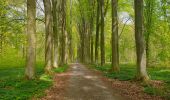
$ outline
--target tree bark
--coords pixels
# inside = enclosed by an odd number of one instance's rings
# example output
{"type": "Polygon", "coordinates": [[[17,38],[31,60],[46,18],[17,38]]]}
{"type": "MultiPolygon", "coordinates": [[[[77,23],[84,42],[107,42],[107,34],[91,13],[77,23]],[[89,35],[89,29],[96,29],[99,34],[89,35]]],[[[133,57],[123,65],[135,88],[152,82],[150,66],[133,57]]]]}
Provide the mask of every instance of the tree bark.
{"type": "Polygon", "coordinates": [[[35,72],[36,56],[36,35],[35,37],[36,31],[36,1],[34,0],[28,0],[27,3],[27,18],[28,16],[27,25],[27,51],[26,62],[25,75],[27,79],[33,79],[35,76],[35,72]]]}
{"type": "Polygon", "coordinates": [[[61,60],[60,64],[62,65],[66,64],[67,57],[65,56],[67,55],[66,52],[67,47],[66,49],[67,42],[67,38],[66,23],[66,6],[65,8],[66,4],[66,0],[62,0],[61,2],[61,6],[62,12],[61,11],[62,17],[62,22],[61,27],[62,25],[61,29],[62,27],[61,34],[61,52],[60,50],[61,54],[61,60]]]}
{"type": "Polygon", "coordinates": [[[105,63],[105,41],[104,28],[104,12],[105,14],[104,9],[104,0],[100,0],[101,4],[100,2],[101,8],[101,42],[100,40],[101,44],[100,43],[101,47],[100,50],[101,48],[101,65],[103,66],[105,63]]]}
{"type": "Polygon", "coordinates": [[[94,62],[94,37],[93,33],[94,29],[94,17],[92,16],[95,16],[95,1],[90,1],[92,0],[88,1],[90,2],[90,7],[91,5],[92,10],[90,18],[90,47],[91,45],[90,50],[90,54],[91,64],[95,63],[94,62]]]}
{"type": "Polygon", "coordinates": [[[69,53],[69,58],[71,62],[73,61],[74,57],[74,53],[73,46],[72,41],[73,43],[72,36],[72,2],[74,1],[70,0],[70,17],[69,28],[68,39],[69,53]]]}
{"type": "Polygon", "coordinates": [[[113,71],[117,71],[116,72],[120,70],[119,67],[119,52],[118,47],[119,49],[118,40],[118,16],[117,12],[118,4],[118,0],[112,0],[112,63],[113,71]]]}
{"type": "Polygon", "coordinates": [[[93,65],[94,61],[94,38],[92,32],[91,35],[92,33],[91,38],[91,54],[90,52],[91,56],[91,62],[93,65]]]}
{"type": "Polygon", "coordinates": [[[137,63],[137,77],[136,75],[137,80],[143,81],[147,81],[149,78],[147,74],[146,67],[146,53],[144,43],[145,45],[144,41],[143,26],[143,0],[134,0],[135,6],[135,35],[136,47],[137,63]]]}
{"type": "Polygon", "coordinates": [[[91,60],[90,55],[90,47],[91,43],[90,42],[91,39],[90,26],[89,27],[90,23],[86,22],[86,26],[85,30],[86,36],[86,44],[85,42],[86,48],[85,47],[86,51],[86,63],[88,63],[88,65],[91,61],[90,58],[91,60]]]}
{"type": "Polygon", "coordinates": [[[46,35],[45,50],[45,69],[46,73],[50,73],[52,68],[53,56],[52,57],[53,52],[53,48],[52,50],[53,44],[52,36],[53,37],[52,29],[53,31],[52,26],[52,13],[51,0],[43,0],[44,4],[45,12],[45,25],[46,35]]]}
{"type": "Polygon", "coordinates": [[[93,17],[91,16],[90,30],[90,47],[91,45],[90,50],[90,55],[91,63],[95,62],[94,61],[94,42],[93,29],[93,17]]]}
{"type": "Polygon", "coordinates": [[[53,8],[53,31],[54,41],[53,39],[54,45],[54,56],[53,60],[54,58],[53,63],[53,67],[56,68],[58,67],[58,56],[59,52],[58,47],[58,23],[57,12],[58,4],[58,0],[52,0],[53,8]]]}
{"type": "Polygon", "coordinates": [[[96,18],[97,16],[96,21],[96,34],[95,47],[95,62],[97,65],[98,62],[99,51],[98,53],[99,46],[99,31],[100,25],[99,24],[100,10],[100,2],[101,1],[97,0],[97,14],[96,18]]]}

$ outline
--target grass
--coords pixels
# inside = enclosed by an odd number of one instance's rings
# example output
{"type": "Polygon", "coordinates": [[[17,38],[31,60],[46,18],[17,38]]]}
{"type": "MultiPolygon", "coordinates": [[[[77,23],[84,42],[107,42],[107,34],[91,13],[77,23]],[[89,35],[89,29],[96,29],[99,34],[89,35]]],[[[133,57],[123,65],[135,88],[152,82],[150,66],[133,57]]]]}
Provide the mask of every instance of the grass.
{"type": "MultiPolygon", "coordinates": [[[[43,74],[44,73],[44,69],[43,68],[44,64],[42,62],[38,62],[36,66],[36,79],[32,80],[25,80],[24,75],[24,61],[22,60],[16,60],[18,61],[7,62],[9,61],[4,61],[0,62],[0,100],[27,100],[33,98],[31,97],[36,97],[36,98],[40,97],[44,95],[44,90],[45,90],[51,86],[53,81],[51,76],[43,74]]],[[[64,72],[67,68],[66,64],[64,67],[60,67],[56,69],[54,69],[54,72],[64,72]]]]}
{"type": "MultiPolygon", "coordinates": [[[[148,68],[147,70],[149,75],[152,80],[159,80],[164,82],[165,84],[164,88],[163,90],[149,85],[144,86],[144,92],[149,93],[147,94],[162,96],[168,98],[166,99],[170,99],[170,68],[157,67],[155,68],[148,68]]],[[[123,81],[128,81],[133,79],[136,74],[136,69],[135,65],[131,64],[124,64],[120,65],[120,72],[116,73],[114,72],[110,73],[109,70],[111,69],[111,65],[109,64],[104,65],[106,66],[101,66],[93,65],[93,69],[94,68],[98,70],[103,72],[105,76],[106,76],[113,79],[117,79],[123,81]]]]}
{"type": "Polygon", "coordinates": [[[54,72],[59,73],[65,72],[68,68],[68,65],[64,64],[66,65],[64,65],[61,67],[57,68],[53,70],[54,72]]]}

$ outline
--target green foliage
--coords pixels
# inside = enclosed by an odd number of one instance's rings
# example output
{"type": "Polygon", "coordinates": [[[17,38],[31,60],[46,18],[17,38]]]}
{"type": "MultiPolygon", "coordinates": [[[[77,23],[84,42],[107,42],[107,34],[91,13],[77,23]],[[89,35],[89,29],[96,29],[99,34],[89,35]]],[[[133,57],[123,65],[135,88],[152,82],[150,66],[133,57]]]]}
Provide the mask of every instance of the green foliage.
{"type": "MultiPolygon", "coordinates": [[[[26,99],[30,98],[34,95],[36,96],[40,96],[43,90],[51,86],[52,82],[52,77],[43,73],[43,66],[42,62],[44,58],[45,39],[44,32],[44,23],[40,22],[37,22],[37,31],[36,35],[37,39],[37,66],[36,70],[38,74],[36,79],[31,81],[24,80],[24,73],[26,46],[26,36],[24,27],[26,22],[26,4],[25,0],[0,0],[0,43],[2,42],[0,49],[0,99],[6,99],[10,100],[17,99],[26,99]]],[[[163,66],[161,67],[148,68],[148,72],[151,78],[151,79],[164,81],[167,85],[166,88],[169,89],[166,93],[170,93],[170,79],[169,81],[170,73],[170,69],[165,67],[170,67],[170,24],[169,26],[170,20],[170,8],[168,0],[144,0],[145,2],[144,8],[145,24],[145,35],[150,34],[150,40],[149,45],[150,49],[149,62],[151,66],[163,66]]],[[[135,50],[134,29],[134,9],[133,0],[120,0],[118,5],[119,35],[119,42],[120,62],[129,63],[134,63],[136,60],[135,50]],[[130,22],[126,23],[124,22],[129,18],[130,22]]],[[[76,54],[77,48],[80,44],[79,33],[81,33],[78,26],[83,26],[81,22],[86,20],[87,24],[91,23],[91,17],[94,17],[93,27],[94,27],[93,33],[95,36],[96,4],[96,0],[92,6],[92,0],[72,0],[72,8],[69,0],[67,2],[66,17],[67,21],[67,32],[71,31],[73,49],[75,58],[79,55],[76,54]],[[73,23],[70,26],[70,20],[73,23]],[[69,14],[72,13],[72,16],[69,14]]],[[[109,71],[111,68],[110,64],[108,64],[103,67],[101,66],[94,66],[94,68],[103,72],[107,77],[117,79],[124,81],[133,79],[136,73],[136,69],[135,65],[129,65],[127,64],[121,65],[119,73],[110,73],[109,71]]],[[[110,63],[111,55],[111,25],[112,27],[111,13],[110,0],[108,5],[109,5],[105,19],[105,37],[106,61],[110,63]]],[[[151,86],[145,86],[145,92],[156,95],[164,95],[161,90],[158,89],[151,86]]],[[[67,65],[63,66],[53,70],[55,72],[60,73],[65,71],[68,67],[67,65]]],[[[38,19],[43,19],[44,17],[40,9],[41,4],[37,8],[37,13],[39,13],[37,16],[38,19]]],[[[107,6],[107,0],[105,0],[105,6],[107,6]]]]}
{"type": "Polygon", "coordinates": [[[60,67],[53,69],[54,72],[59,73],[65,72],[68,68],[68,65],[64,64],[66,65],[64,65],[61,67],[60,67]]]}
{"type": "Polygon", "coordinates": [[[144,92],[151,95],[158,95],[163,97],[165,94],[164,90],[162,89],[157,88],[150,86],[148,86],[144,88],[144,92]]]}
{"type": "MultiPolygon", "coordinates": [[[[161,67],[150,67],[152,68],[148,68],[148,72],[150,76],[150,77],[152,80],[156,80],[163,81],[165,84],[163,89],[158,87],[158,89],[156,86],[156,88],[151,85],[152,86],[146,85],[148,86],[144,86],[144,92],[145,92],[149,94],[162,96],[168,98],[170,91],[170,78],[169,80],[170,74],[170,70],[169,68],[161,67]]],[[[98,70],[103,72],[105,76],[106,76],[113,79],[117,79],[123,81],[133,80],[133,77],[134,79],[136,73],[136,69],[135,65],[131,64],[124,64],[120,65],[120,72],[111,72],[110,74],[109,70],[112,68],[110,64],[106,64],[105,66],[101,66],[93,65],[92,67],[98,70]]]]}
{"type": "MultiPolygon", "coordinates": [[[[44,63],[40,62],[37,62],[36,69],[36,79],[32,80],[26,80],[24,77],[24,65],[25,65],[23,60],[12,60],[14,61],[10,63],[7,61],[11,59],[8,59],[8,60],[1,62],[0,63],[0,99],[5,100],[27,100],[33,98],[31,97],[36,97],[36,98],[40,97],[44,95],[44,90],[45,90],[51,86],[52,86],[52,81],[53,83],[52,76],[44,74],[44,63]]],[[[66,64],[64,67],[61,67],[54,69],[54,72],[59,73],[66,71],[68,67],[66,64]]]]}
{"type": "Polygon", "coordinates": [[[38,62],[37,67],[36,69],[38,74],[36,79],[34,80],[26,80],[23,75],[24,75],[24,67],[23,63],[19,65],[18,65],[16,61],[15,60],[16,64],[14,62],[9,64],[9,62],[5,64],[6,63],[0,63],[1,68],[0,69],[0,88],[0,99],[7,100],[23,100],[32,98],[33,96],[38,97],[43,95],[43,91],[48,88],[48,87],[52,85],[52,83],[51,77],[46,77],[46,80],[39,78],[41,79],[37,78],[43,73],[43,64],[39,63],[38,62]],[[51,81],[47,81],[47,80],[51,80],[51,81]],[[17,64],[18,66],[16,66],[17,64]]]}
{"type": "Polygon", "coordinates": [[[95,67],[96,69],[101,71],[104,72],[104,75],[110,78],[118,79],[123,81],[128,80],[134,79],[133,78],[135,75],[135,69],[134,65],[121,65],[120,70],[120,72],[111,72],[110,74],[109,70],[111,70],[111,66],[112,65],[108,64],[104,66],[97,66],[95,67]]]}

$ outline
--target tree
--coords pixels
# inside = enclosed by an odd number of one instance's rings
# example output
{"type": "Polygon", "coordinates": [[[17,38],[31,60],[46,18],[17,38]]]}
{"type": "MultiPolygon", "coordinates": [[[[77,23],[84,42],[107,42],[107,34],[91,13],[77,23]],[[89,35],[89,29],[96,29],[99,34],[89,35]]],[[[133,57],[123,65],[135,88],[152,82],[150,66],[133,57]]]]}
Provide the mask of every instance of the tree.
{"type": "Polygon", "coordinates": [[[100,40],[101,44],[100,44],[101,46],[100,50],[101,48],[101,65],[103,66],[105,63],[105,41],[104,28],[104,13],[105,15],[104,8],[104,0],[100,0],[100,4],[101,8],[100,11],[101,9],[101,42],[100,40]]]}
{"type": "Polygon", "coordinates": [[[101,1],[97,0],[97,9],[96,22],[96,32],[95,45],[95,63],[97,64],[98,63],[98,59],[99,53],[98,54],[99,42],[99,33],[100,23],[99,25],[100,21],[99,23],[100,19],[100,2],[101,1]]]}
{"type": "Polygon", "coordinates": [[[118,0],[112,0],[112,63],[113,71],[119,71],[119,52],[118,47],[119,49],[118,40],[118,17],[117,12],[118,0]]]}
{"type": "Polygon", "coordinates": [[[36,35],[35,37],[36,29],[36,19],[35,21],[36,15],[36,1],[34,0],[28,0],[27,3],[27,19],[28,17],[27,24],[27,50],[26,65],[25,74],[26,78],[31,79],[33,79],[35,76],[35,72],[36,56],[36,35]]]}
{"type": "Polygon", "coordinates": [[[53,67],[57,68],[58,66],[58,56],[59,52],[58,47],[58,19],[57,15],[58,17],[57,13],[58,3],[59,5],[58,1],[59,2],[58,0],[52,0],[53,8],[52,6],[53,10],[53,14],[52,12],[53,16],[53,31],[54,41],[53,39],[54,45],[54,54],[53,67]]]}
{"type": "Polygon", "coordinates": [[[53,59],[52,61],[53,57],[52,55],[53,53],[53,48],[52,50],[53,46],[53,41],[52,36],[53,38],[53,34],[52,31],[53,33],[52,22],[52,13],[51,0],[43,0],[44,4],[45,12],[45,27],[46,33],[45,31],[46,36],[45,47],[45,69],[46,73],[50,73],[52,68],[52,63],[53,59]]]}
{"type": "Polygon", "coordinates": [[[61,39],[60,37],[61,40],[60,45],[61,49],[60,47],[60,54],[61,52],[60,57],[61,61],[60,64],[62,65],[67,63],[67,37],[66,22],[66,0],[61,0],[61,39]]]}
{"type": "Polygon", "coordinates": [[[69,50],[69,58],[71,62],[73,61],[74,57],[73,45],[72,41],[73,43],[72,29],[72,18],[73,20],[72,15],[72,10],[73,6],[72,8],[73,4],[73,2],[74,1],[70,0],[70,4],[69,7],[70,5],[69,10],[70,8],[69,12],[69,16],[70,14],[69,18],[67,17],[69,20],[69,26],[68,30],[69,28],[68,33],[68,45],[69,47],[68,46],[69,50]]]}
{"type": "Polygon", "coordinates": [[[143,81],[147,81],[149,78],[147,74],[146,67],[146,54],[144,42],[143,26],[143,0],[134,0],[135,6],[135,35],[136,47],[137,63],[137,74],[136,76],[137,80],[143,81]]]}
{"type": "Polygon", "coordinates": [[[91,57],[90,55],[91,59],[91,63],[94,63],[94,37],[93,33],[94,27],[94,17],[92,16],[95,16],[95,10],[96,12],[95,7],[95,1],[90,1],[92,0],[88,1],[90,2],[90,6],[92,10],[90,16],[90,43],[91,41],[90,46],[91,46],[90,51],[90,53],[91,57]]]}

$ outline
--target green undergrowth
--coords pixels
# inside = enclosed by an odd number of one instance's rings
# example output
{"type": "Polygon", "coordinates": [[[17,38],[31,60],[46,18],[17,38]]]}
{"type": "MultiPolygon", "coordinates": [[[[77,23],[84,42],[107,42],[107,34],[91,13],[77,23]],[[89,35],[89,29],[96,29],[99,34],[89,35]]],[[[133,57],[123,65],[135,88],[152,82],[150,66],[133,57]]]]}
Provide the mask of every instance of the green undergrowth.
{"type": "MultiPolygon", "coordinates": [[[[163,85],[163,88],[155,87],[154,87],[151,85],[146,85],[142,86],[144,87],[144,92],[145,92],[151,95],[156,95],[164,97],[168,99],[170,99],[170,68],[160,67],[150,67],[152,68],[147,68],[148,73],[151,79],[151,80],[155,80],[162,81],[166,84],[163,85]]],[[[96,69],[102,72],[103,72],[104,76],[109,77],[107,78],[117,79],[121,81],[129,81],[133,80],[136,74],[136,66],[133,64],[121,64],[120,67],[120,72],[109,72],[110,69],[111,71],[111,66],[110,64],[106,64],[105,66],[96,65],[92,65],[92,68],[96,69]]]]}
{"type": "Polygon", "coordinates": [[[61,67],[59,67],[53,70],[54,72],[59,73],[65,72],[68,68],[68,65],[66,64],[61,67]]]}
{"type": "MultiPolygon", "coordinates": [[[[14,61],[10,63],[6,61],[1,62],[0,65],[0,100],[27,100],[33,98],[33,97],[38,98],[43,96],[44,94],[44,90],[48,89],[52,84],[53,83],[52,76],[44,74],[44,63],[40,62],[37,62],[36,67],[36,78],[33,80],[26,80],[24,77],[24,65],[25,65],[23,60],[17,60],[19,61],[14,61]]],[[[61,67],[54,69],[54,72],[59,73],[64,72],[67,68],[69,66],[65,65],[63,66],[65,67],[61,67]]]]}

